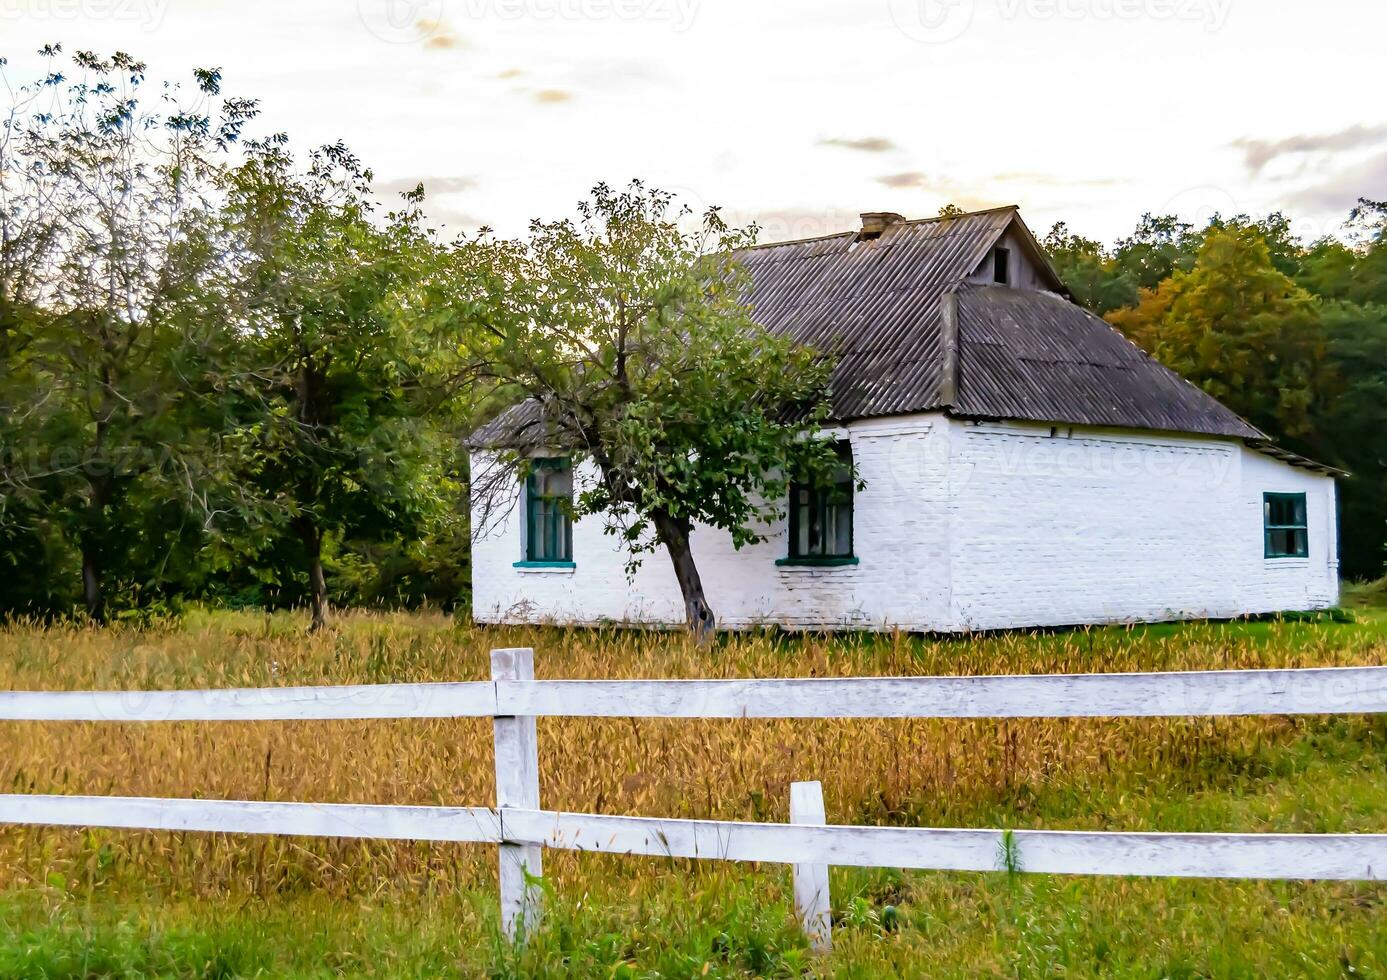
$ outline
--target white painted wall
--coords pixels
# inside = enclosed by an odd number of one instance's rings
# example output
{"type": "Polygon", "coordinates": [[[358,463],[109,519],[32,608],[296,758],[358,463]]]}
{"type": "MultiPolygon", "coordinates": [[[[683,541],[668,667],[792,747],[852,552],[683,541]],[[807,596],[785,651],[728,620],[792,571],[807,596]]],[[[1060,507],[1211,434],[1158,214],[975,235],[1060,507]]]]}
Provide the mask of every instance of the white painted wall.
{"type": "Polygon", "coordinates": [[[956,629],[1179,619],[1331,606],[1337,602],[1337,560],[1329,565],[1336,535],[1332,479],[1282,463],[1233,441],[1040,425],[958,423],[951,462],[956,488],[952,503],[954,535],[952,617],[956,629]],[[1309,559],[1263,559],[1262,492],[1269,490],[1306,491],[1309,514],[1309,559]]]}
{"type": "MultiPolygon", "coordinates": [[[[784,522],[770,528],[768,542],[735,552],[726,534],[701,527],[693,537],[695,556],[713,608],[727,628],[772,623],[801,628],[894,628],[949,631],[1092,622],[1144,621],[1324,607],[1338,602],[1334,481],[1252,451],[1235,441],[1014,423],[967,423],[933,413],[853,422],[845,428],[866,487],[855,498],[855,566],[820,568],[776,566],[787,550],[784,522]],[[1310,553],[1308,559],[1263,560],[1261,498],[1263,490],[1307,491],[1310,553]]],[[[562,570],[513,568],[523,554],[518,487],[514,508],[487,529],[474,513],[474,614],[479,621],[634,622],[667,625],[682,623],[682,601],[665,553],[653,552],[629,582],[616,539],[604,534],[600,518],[579,520],[573,530],[575,568],[562,570]]]]}

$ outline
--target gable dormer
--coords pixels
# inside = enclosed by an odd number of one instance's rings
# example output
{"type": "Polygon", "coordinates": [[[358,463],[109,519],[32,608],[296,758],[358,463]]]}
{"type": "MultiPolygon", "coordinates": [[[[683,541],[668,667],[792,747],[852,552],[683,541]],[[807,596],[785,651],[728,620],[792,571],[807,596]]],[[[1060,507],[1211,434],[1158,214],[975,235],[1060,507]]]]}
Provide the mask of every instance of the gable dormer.
{"type": "Polygon", "coordinates": [[[1063,289],[1031,234],[1018,218],[1013,220],[993,244],[965,280],[971,285],[1000,285],[1023,290],[1062,291],[1063,289]]]}

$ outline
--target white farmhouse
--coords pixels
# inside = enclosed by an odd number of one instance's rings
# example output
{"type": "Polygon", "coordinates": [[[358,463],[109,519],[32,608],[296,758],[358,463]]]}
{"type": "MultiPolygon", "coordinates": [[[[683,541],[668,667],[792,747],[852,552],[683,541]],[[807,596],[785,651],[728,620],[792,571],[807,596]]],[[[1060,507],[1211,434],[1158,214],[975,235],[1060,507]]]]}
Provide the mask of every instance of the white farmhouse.
{"type": "MultiPolygon", "coordinates": [[[[752,276],[757,321],[809,343],[833,339],[842,352],[832,387],[837,435],[866,487],[836,498],[809,486],[794,489],[785,522],[769,529],[769,541],[736,551],[723,531],[696,528],[692,547],[712,607],[722,626],[948,631],[1216,617],[1329,607],[1338,601],[1335,471],[1273,447],[1263,433],[1132,345],[1108,324],[1074,304],[1014,207],[912,222],[893,214],[864,214],[860,231],[748,249],[742,257],[752,276]]],[[[499,518],[474,513],[473,611],[481,622],[683,624],[683,602],[666,554],[656,551],[628,581],[618,540],[603,533],[600,517],[569,524],[552,500],[591,474],[573,473],[555,449],[499,518]]],[[[474,446],[494,445],[527,411],[518,405],[475,435],[474,446]]],[[[473,453],[474,473],[487,466],[485,448],[473,453]]]]}

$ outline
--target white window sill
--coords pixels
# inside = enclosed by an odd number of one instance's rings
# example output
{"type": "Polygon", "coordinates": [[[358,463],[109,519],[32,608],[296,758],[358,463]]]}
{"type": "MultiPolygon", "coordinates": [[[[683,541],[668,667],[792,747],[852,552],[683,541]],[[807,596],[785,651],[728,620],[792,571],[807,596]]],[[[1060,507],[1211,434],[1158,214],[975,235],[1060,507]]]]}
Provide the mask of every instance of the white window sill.
{"type": "Polygon", "coordinates": [[[1288,557],[1283,558],[1264,558],[1264,565],[1274,568],[1309,568],[1310,562],[1308,558],[1288,557]]]}

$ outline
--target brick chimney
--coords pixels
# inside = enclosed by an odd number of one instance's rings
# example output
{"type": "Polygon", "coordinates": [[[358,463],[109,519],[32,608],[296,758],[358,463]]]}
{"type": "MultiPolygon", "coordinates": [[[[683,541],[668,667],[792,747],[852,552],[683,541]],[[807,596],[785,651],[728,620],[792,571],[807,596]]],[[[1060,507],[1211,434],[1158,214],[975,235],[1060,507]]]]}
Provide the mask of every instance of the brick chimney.
{"type": "Polygon", "coordinates": [[[859,241],[878,238],[887,228],[906,221],[902,215],[892,212],[865,212],[860,214],[861,222],[861,229],[858,236],[859,241]]]}

